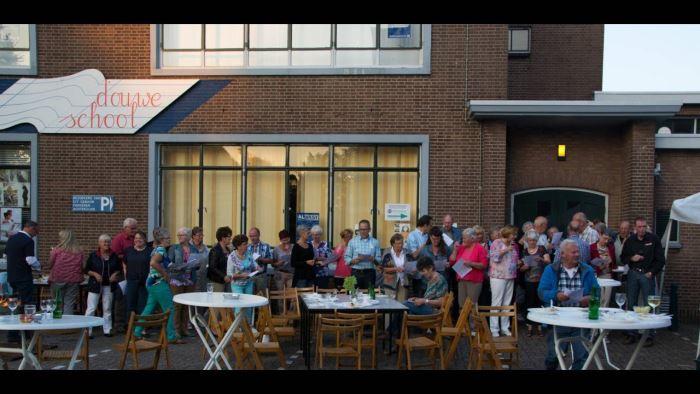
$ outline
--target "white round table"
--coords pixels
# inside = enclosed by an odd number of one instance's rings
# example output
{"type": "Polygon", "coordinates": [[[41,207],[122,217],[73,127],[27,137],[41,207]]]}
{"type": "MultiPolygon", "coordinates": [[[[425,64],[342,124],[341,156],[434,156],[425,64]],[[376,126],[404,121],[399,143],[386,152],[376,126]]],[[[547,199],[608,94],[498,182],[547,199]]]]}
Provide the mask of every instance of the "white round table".
{"type": "MultiPolygon", "coordinates": [[[[600,330],[600,335],[590,348],[591,341],[584,337],[558,339],[556,331],[553,327],[556,354],[562,370],[566,369],[560,347],[560,343],[581,340],[589,355],[583,367],[585,371],[594,358],[599,369],[603,369],[597,354],[598,349],[610,330],[643,330],[643,335],[626,367],[627,370],[631,369],[642,346],[648,336],[649,330],[667,327],[671,325],[671,318],[667,316],[652,317],[652,315],[644,319],[639,317],[629,320],[612,319],[606,317],[621,313],[626,313],[614,308],[600,308],[601,315],[599,319],[595,320],[588,319],[587,308],[573,307],[557,307],[558,312],[554,314],[545,313],[546,308],[530,308],[528,315],[528,319],[535,322],[556,326],[600,330]]],[[[627,311],[628,316],[634,317],[638,315],[627,311]]]]}
{"type": "MultiPolygon", "coordinates": [[[[8,353],[19,353],[23,355],[23,359],[19,367],[20,371],[24,368],[27,361],[31,362],[35,369],[42,369],[40,363],[33,353],[33,349],[38,338],[38,335],[33,335],[31,340],[27,345],[26,336],[26,331],[44,331],[59,330],[82,329],[86,330],[90,328],[104,325],[104,319],[100,317],[77,315],[63,315],[61,319],[42,319],[38,322],[26,323],[19,322],[19,313],[13,317],[9,315],[0,317],[0,330],[13,331],[20,331],[22,348],[2,348],[0,351],[8,353]]],[[[83,342],[84,335],[81,333],[76,344],[68,369],[72,370],[74,367],[83,342]]]]}
{"type": "Polygon", "coordinates": [[[204,367],[205,371],[213,368],[222,369],[218,361],[219,358],[223,359],[225,366],[231,371],[232,367],[223,351],[237,329],[242,328],[243,338],[249,345],[257,364],[261,364],[255,351],[253,334],[245,316],[246,314],[244,309],[264,306],[269,303],[268,299],[260,296],[245,294],[240,294],[238,299],[225,298],[224,294],[232,294],[219,292],[212,293],[200,292],[177,294],[173,299],[173,302],[188,306],[190,319],[204,345],[210,356],[209,360],[204,367]],[[210,308],[240,308],[233,322],[219,343],[218,342],[207,321],[198,311],[197,307],[210,308]],[[210,340],[216,349],[212,352],[210,340]]]}
{"type": "Polygon", "coordinates": [[[596,278],[600,287],[617,287],[621,286],[621,282],[613,279],[596,278]]]}

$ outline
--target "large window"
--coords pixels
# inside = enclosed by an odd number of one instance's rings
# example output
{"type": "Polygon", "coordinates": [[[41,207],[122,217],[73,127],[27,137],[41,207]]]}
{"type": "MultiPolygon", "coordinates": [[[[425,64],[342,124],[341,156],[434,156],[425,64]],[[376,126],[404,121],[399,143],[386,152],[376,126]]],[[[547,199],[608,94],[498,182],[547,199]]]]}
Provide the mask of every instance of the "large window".
{"type": "Polygon", "coordinates": [[[0,74],[11,75],[29,75],[36,74],[36,52],[35,25],[23,24],[0,24],[0,74]]]}
{"type": "Polygon", "coordinates": [[[391,69],[395,73],[426,73],[426,55],[429,59],[429,25],[412,24],[164,24],[153,27],[157,52],[155,58],[154,73],[173,74],[192,72],[210,74],[319,74],[347,73],[349,68],[364,73],[370,69],[385,70],[376,73],[393,73],[385,71],[391,69]]]}
{"type": "Polygon", "coordinates": [[[1,217],[0,232],[0,257],[4,253],[5,245],[9,237],[20,231],[22,222],[31,219],[31,156],[30,145],[26,143],[12,143],[3,141],[0,145],[0,213],[1,217]]]}
{"type": "Polygon", "coordinates": [[[203,225],[206,244],[215,244],[215,232],[218,227],[229,226],[238,234],[254,226],[260,228],[263,241],[273,244],[277,243],[277,234],[283,227],[295,233],[297,215],[318,217],[326,239],[337,242],[340,231],[346,228],[354,229],[360,219],[369,219],[373,225],[373,235],[379,239],[382,246],[388,246],[390,237],[404,225],[414,227],[418,211],[419,195],[419,147],[415,145],[269,145],[161,144],[160,149],[160,224],[169,228],[173,235],[178,227],[203,225]],[[402,218],[401,223],[385,219],[384,204],[409,204],[411,211],[410,217],[402,218]]]}
{"type": "Polygon", "coordinates": [[[664,120],[657,123],[657,134],[700,134],[700,121],[698,118],[688,117],[677,117],[664,120]]]}

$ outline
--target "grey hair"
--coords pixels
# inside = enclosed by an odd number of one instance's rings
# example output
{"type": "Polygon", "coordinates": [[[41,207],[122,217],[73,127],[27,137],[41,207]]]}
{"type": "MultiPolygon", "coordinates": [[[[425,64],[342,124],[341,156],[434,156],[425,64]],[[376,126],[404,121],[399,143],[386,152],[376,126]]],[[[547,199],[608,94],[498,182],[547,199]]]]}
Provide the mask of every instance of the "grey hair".
{"type": "Polygon", "coordinates": [[[310,232],[313,234],[323,234],[323,230],[321,226],[319,225],[315,225],[311,228],[310,232]]]}
{"type": "Polygon", "coordinates": [[[531,239],[538,240],[539,238],[539,237],[538,233],[534,230],[528,230],[526,234],[526,239],[530,240],[531,239]]]}
{"type": "Polygon", "coordinates": [[[152,235],[153,233],[153,239],[155,243],[159,244],[165,239],[169,239],[170,237],[170,233],[166,228],[162,227],[155,227],[153,230],[152,235]]]}
{"type": "Polygon", "coordinates": [[[188,238],[191,238],[192,234],[192,232],[191,228],[186,227],[182,227],[178,229],[178,233],[182,232],[185,233],[188,238]]]}
{"type": "Polygon", "coordinates": [[[310,230],[309,229],[306,225],[301,224],[296,227],[296,232],[297,234],[302,232],[306,232],[310,230]]]}
{"type": "Polygon", "coordinates": [[[465,238],[475,239],[476,237],[476,230],[473,228],[467,228],[462,231],[462,236],[463,240],[465,238]]]}
{"type": "Polygon", "coordinates": [[[528,226],[534,226],[533,222],[529,221],[527,221],[522,224],[521,228],[524,228],[528,226]]]}
{"type": "Polygon", "coordinates": [[[133,225],[137,225],[138,223],[135,219],[131,218],[126,218],[123,222],[123,228],[132,226],[133,225]]]}
{"type": "Polygon", "coordinates": [[[605,223],[601,222],[594,226],[595,230],[600,234],[606,234],[607,230],[607,227],[605,223]]]}
{"type": "Polygon", "coordinates": [[[577,247],[578,249],[578,245],[577,242],[571,239],[564,239],[566,240],[561,241],[560,246],[561,253],[563,253],[563,252],[568,245],[573,245],[577,247]]]}
{"type": "Polygon", "coordinates": [[[111,241],[112,239],[112,237],[108,234],[101,234],[98,239],[98,242],[105,241],[103,240],[111,241]]]}

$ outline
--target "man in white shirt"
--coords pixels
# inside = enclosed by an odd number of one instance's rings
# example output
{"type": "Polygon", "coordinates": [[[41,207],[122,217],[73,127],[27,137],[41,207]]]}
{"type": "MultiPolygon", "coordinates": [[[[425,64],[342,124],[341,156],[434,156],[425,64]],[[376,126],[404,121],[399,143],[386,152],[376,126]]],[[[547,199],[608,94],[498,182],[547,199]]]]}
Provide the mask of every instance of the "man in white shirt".
{"type": "Polygon", "coordinates": [[[599,238],[598,234],[589,224],[586,217],[585,213],[579,212],[573,215],[573,219],[579,223],[579,235],[581,239],[589,245],[598,242],[599,238]]]}

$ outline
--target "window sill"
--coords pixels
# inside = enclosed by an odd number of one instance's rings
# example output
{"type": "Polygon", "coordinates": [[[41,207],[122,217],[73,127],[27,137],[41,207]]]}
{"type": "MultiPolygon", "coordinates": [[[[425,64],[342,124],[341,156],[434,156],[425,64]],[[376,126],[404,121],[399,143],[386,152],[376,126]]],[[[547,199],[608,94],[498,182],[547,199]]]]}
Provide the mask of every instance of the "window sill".
{"type": "Polygon", "coordinates": [[[682,244],[679,242],[675,241],[671,241],[670,243],[669,241],[669,249],[672,250],[677,250],[682,249],[682,244]]]}

